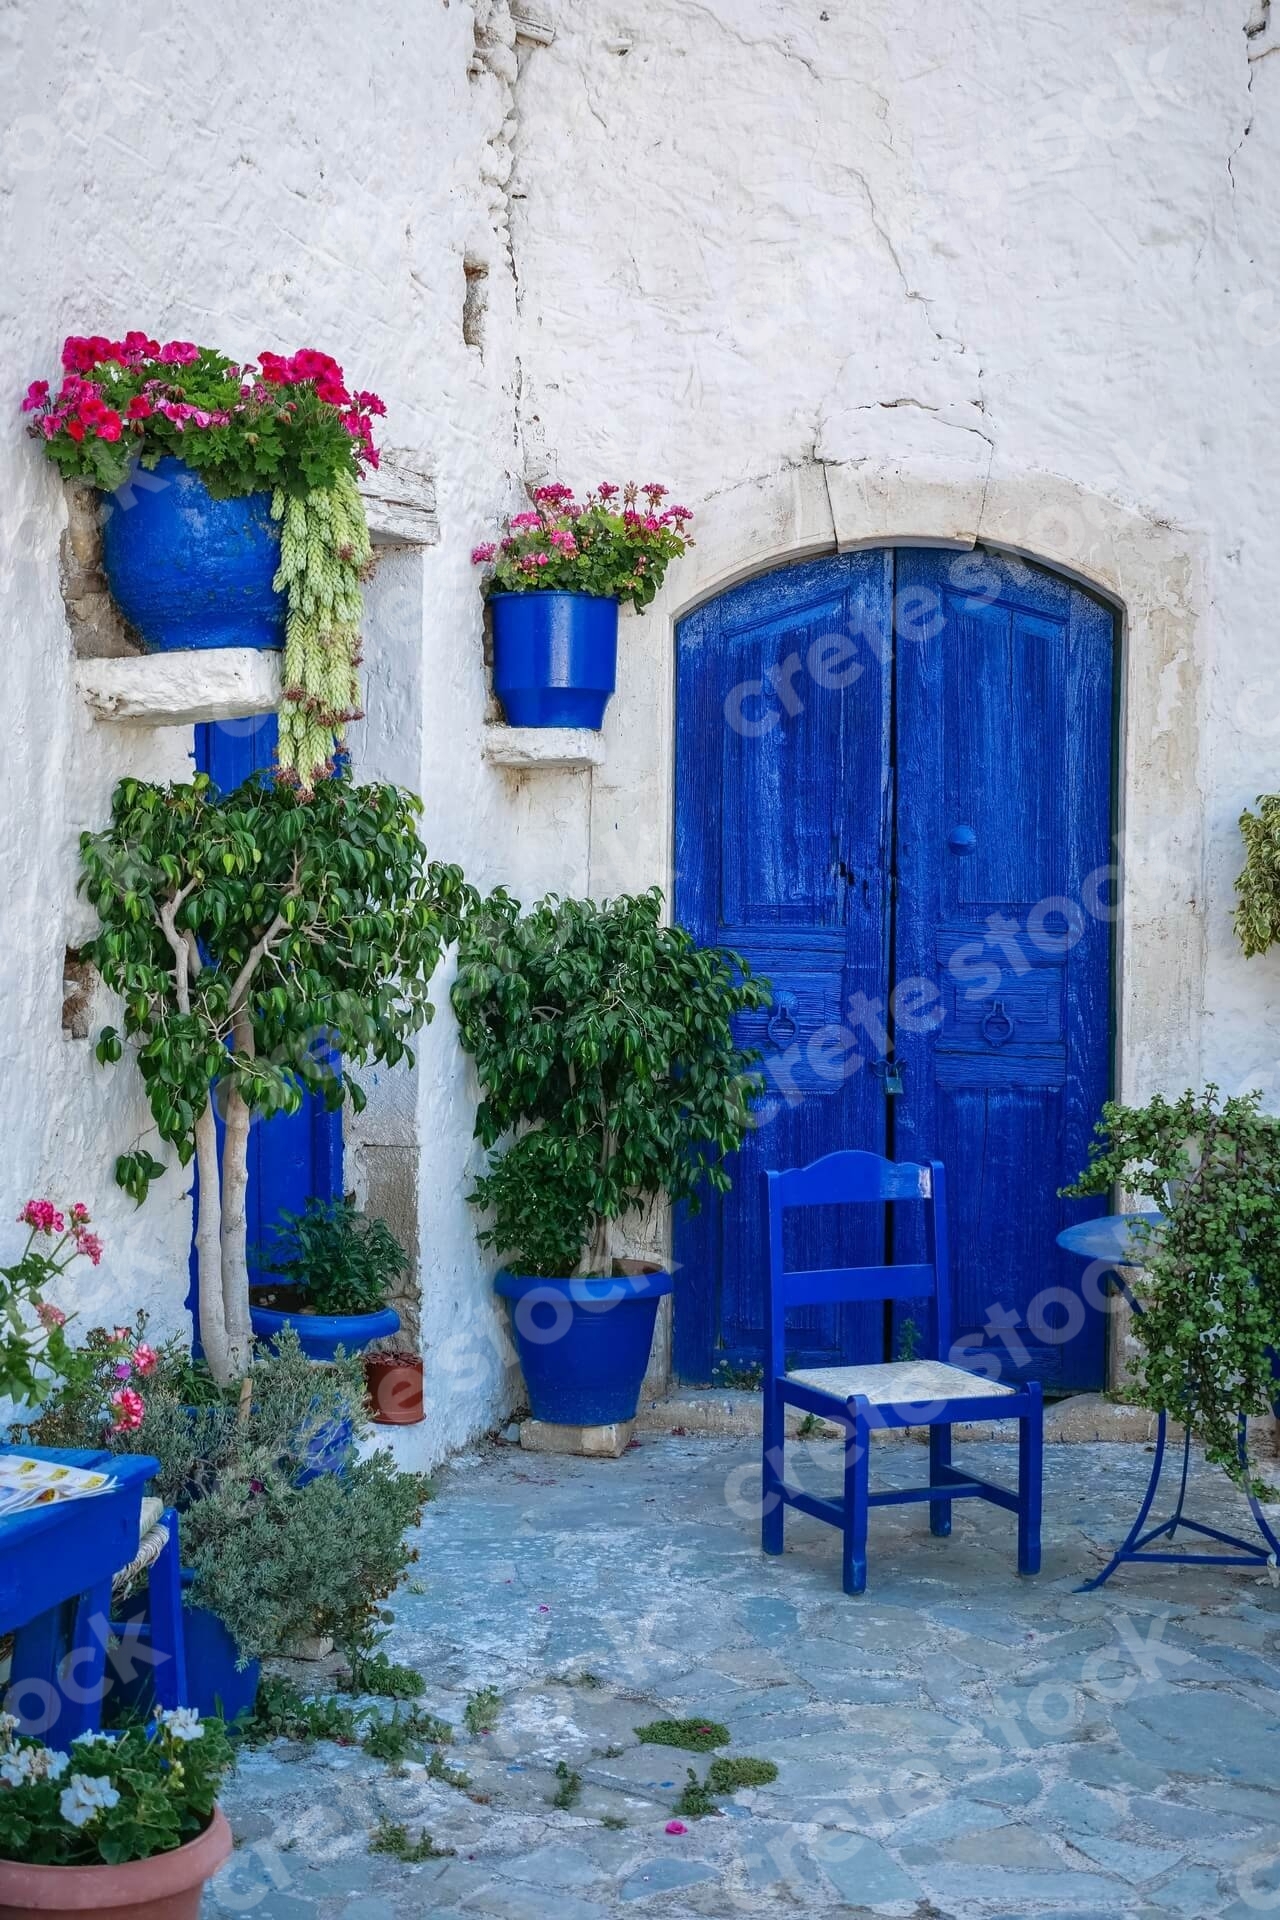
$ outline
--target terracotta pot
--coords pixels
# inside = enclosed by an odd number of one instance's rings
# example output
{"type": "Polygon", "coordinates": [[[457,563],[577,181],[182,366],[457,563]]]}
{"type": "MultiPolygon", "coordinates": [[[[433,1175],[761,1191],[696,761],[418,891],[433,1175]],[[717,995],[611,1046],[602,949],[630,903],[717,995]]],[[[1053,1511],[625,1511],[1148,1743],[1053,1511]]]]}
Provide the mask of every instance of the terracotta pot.
{"type": "Polygon", "coordinates": [[[0,1920],[37,1920],[38,1916],[96,1915],[98,1920],[198,1920],[204,1886],[231,1853],[232,1834],[222,1810],[216,1807],[210,1824],[201,1835],[176,1850],[117,1866],[65,1866],[27,1865],[0,1860],[0,1920]]]}
{"type": "Polygon", "coordinates": [[[365,1356],[364,1367],[367,1392],[374,1421],[380,1424],[416,1424],[424,1418],[423,1395],[423,1359],[407,1353],[385,1352],[365,1356]]]}

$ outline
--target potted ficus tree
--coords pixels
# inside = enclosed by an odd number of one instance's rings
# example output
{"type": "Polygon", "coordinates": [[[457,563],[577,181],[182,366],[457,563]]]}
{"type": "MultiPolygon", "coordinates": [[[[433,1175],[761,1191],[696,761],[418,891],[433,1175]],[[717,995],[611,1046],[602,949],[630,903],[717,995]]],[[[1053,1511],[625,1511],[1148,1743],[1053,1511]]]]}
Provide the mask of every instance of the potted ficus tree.
{"type": "Polygon", "coordinates": [[[628,601],[639,611],[652,602],[671,560],[686,551],[691,510],[680,505],[662,506],[668,489],[656,483],[641,487],[603,483],[579,503],[569,487],[554,483],[535,489],[532,508],[514,516],[500,539],[475,546],[472,561],[486,569],[483,589],[491,611],[494,686],[509,724],[516,726],[599,728],[615,683],[619,601],[628,601]]]}
{"type": "Polygon", "coordinates": [[[386,409],[375,393],[348,389],[341,367],[328,355],[307,348],[287,357],[267,351],[245,364],[189,341],[158,342],[134,330],[123,338],[69,336],[62,347],[62,384],[33,381],[23,402],[33,433],[64,477],[89,482],[103,495],[103,564],[114,599],[147,646],[156,650],[222,647],[283,648],[279,767],[306,790],[329,766],[347,721],[358,717],[361,580],[371,553],[358,476],[377,463],[371,422],[386,409]]]}
{"type": "Polygon", "coordinates": [[[469,915],[462,930],[452,1003],[483,1090],[474,1132],[489,1150],[510,1134],[469,1197],[485,1216],[478,1238],[506,1259],[495,1285],[513,1304],[513,1323],[533,1412],[540,1419],[563,1424],[603,1424],[632,1418],[649,1355],[659,1298],[672,1290],[671,1276],[654,1263],[613,1259],[613,1225],[627,1211],[660,1195],[696,1208],[701,1188],[728,1189],[724,1159],[741,1144],[760,1082],[731,1028],[735,1014],[769,1004],[770,990],[734,953],[698,947],[686,930],[662,924],[660,892],[602,902],[548,898],[526,913],[501,889],[469,915]]]}
{"type": "MultiPolygon", "coordinates": [[[[359,1110],[365,1098],[350,1066],[412,1059],[410,1039],[433,1015],[428,985],[468,891],[457,868],[429,862],[417,831],[420,801],[392,786],[358,786],[346,775],[321,781],[309,800],[285,784],[254,778],[224,796],[204,777],[168,787],[127,779],[116,788],[109,828],[82,836],[82,886],[99,914],[100,930],[86,950],[108,986],[122,996],[124,1035],[109,1025],[96,1043],[100,1062],[118,1061],[132,1039],[157,1131],[200,1176],[195,1238],[201,1342],[215,1378],[224,1383],[243,1375],[250,1361],[251,1329],[246,1233],[249,1128],[253,1117],[297,1110],[306,1091],[337,1108],[347,1096],[359,1110]],[[224,1122],[220,1167],[214,1103],[224,1122]]],[[[164,1167],[148,1147],[136,1143],[117,1159],[116,1181],[140,1203],[164,1167]]]]}
{"type": "Polygon", "coordinates": [[[68,1753],[48,1749],[38,1739],[19,1734],[14,1717],[0,1714],[0,1920],[50,1920],[92,1912],[122,1920],[197,1920],[204,1886],[232,1852],[232,1834],[215,1796],[234,1759],[222,1721],[182,1708],[157,1713],[152,1724],[80,1737],[68,1753]]]}

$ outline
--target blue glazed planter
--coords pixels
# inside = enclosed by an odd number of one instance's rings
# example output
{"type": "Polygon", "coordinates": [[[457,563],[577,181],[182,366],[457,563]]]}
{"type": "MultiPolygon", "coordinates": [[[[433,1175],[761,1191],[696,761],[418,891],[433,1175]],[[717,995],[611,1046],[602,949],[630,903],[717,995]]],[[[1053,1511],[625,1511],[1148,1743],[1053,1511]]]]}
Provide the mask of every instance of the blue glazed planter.
{"type": "Polygon", "coordinates": [[[496,1276],[495,1291],[511,1302],[514,1333],[534,1418],[555,1424],[594,1425],[630,1420],[635,1414],[650,1353],[659,1299],[673,1290],[670,1273],[658,1271],[600,1279],[542,1279],[503,1271],[496,1276]]]}
{"type": "MultiPolygon", "coordinates": [[[[228,1722],[253,1709],[260,1681],[260,1662],[255,1660],[238,1669],[238,1647],[225,1625],[213,1611],[184,1602],[195,1577],[190,1569],[182,1569],[181,1580],[184,1595],[183,1626],[187,1680],[187,1702],[205,1718],[220,1713],[228,1722]]],[[[153,1669],[145,1657],[132,1664],[132,1672],[117,1684],[119,1703],[142,1717],[149,1716],[154,1700],[153,1669]]],[[[150,1643],[150,1623],[145,1589],[128,1601],[112,1624],[115,1632],[131,1625],[144,1647],[150,1643]]]]}
{"type": "Polygon", "coordinates": [[[103,528],[103,567],[114,601],[152,651],[237,647],[270,650],[284,645],[286,596],[272,585],[279,562],[279,534],[270,514],[270,493],[260,492],[227,500],[214,499],[199,476],[181,460],[165,456],[152,472],[136,470],[113,500],[103,528]]]}
{"type": "Polygon", "coordinates": [[[310,1358],[319,1361],[332,1361],[340,1346],[348,1355],[359,1352],[374,1341],[394,1335],[400,1327],[399,1315],[392,1309],[386,1308],[375,1313],[352,1315],[325,1315],[273,1309],[251,1304],[250,1313],[253,1332],[260,1340],[271,1341],[287,1326],[296,1331],[303,1352],[310,1358]]]}
{"type": "MultiPolygon", "coordinates": [[[[255,1660],[238,1669],[236,1643],[219,1617],[207,1609],[185,1605],[183,1614],[189,1702],[204,1718],[219,1713],[229,1722],[253,1709],[260,1681],[260,1663],[255,1660]]],[[[189,1585],[192,1576],[183,1571],[184,1590],[189,1585]]]]}
{"type": "Polygon", "coordinates": [[[510,726],[600,728],[606,704],[615,687],[618,609],[617,599],[575,593],[527,591],[491,595],[494,686],[510,726]]]}

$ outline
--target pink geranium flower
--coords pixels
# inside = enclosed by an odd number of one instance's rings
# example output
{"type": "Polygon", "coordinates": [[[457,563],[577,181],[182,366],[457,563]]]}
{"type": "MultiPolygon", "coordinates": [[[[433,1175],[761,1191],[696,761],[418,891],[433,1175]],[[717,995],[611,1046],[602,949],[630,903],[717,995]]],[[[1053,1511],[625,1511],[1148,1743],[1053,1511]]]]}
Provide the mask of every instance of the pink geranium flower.
{"type": "Polygon", "coordinates": [[[37,1316],[43,1325],[49,1329],[61,1328],[66,1324],[67,1316],[65,1312],[52,1303],[40,1302],[36,1307],[37,1316]]]}
{"type": "Polygon", "coordinates": [[[50,1235],[65,1232],[65,1218],[48,1199],[30,1199],[24,1206],[18,1217],[19,1223],[28,1225],[34,1231],[50,1235]]]}
{"type": "Polygon", "coordinates": [[[142,1397],[135,1389],[122,1388],[111,1394],[109,1403],[115,1411],[111,1430],[118,1432],[132,1431],[140,1427],[145,1416],[145,1403],[142,1397]]]}
{"type": "Polygon", "coordinates": [[[158,1363],[159,1355],[151,1346],[144,1342],[139,1342],[133,1352],[133,1364],[138,1374],[145,1377],[151,1374],[158,1363]]]}

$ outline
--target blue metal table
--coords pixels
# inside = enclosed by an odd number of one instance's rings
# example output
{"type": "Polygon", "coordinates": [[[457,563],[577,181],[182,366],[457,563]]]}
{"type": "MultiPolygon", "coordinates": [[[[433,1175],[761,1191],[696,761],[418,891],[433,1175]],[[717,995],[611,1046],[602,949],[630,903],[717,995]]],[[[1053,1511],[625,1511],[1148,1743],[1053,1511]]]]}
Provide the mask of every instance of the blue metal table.
{"type": "Polygon", "coordinates": [[[0,1520],[0,1632],[16,1634],[6,1708],[17,1715],[23,1730],[64,1749],[77,1734],[100,1726],[114,1575],[131,1560],[138,1550],[141,1500],[146,1482],[159,1471],[159,1461],[147,1456],[120,1456],[98,1451],[44,1449],[16,1446],[0,1447],[0,1453],[53,1460],[108,1472],[116,1484],[109,1490],[81,1500],[55,1502],[0,1520]]]}
{"type": "MultiPolygon", "coordinates": [[[[1168,1414],[1159,1412],[1152,1471],[1138,1514],[1124,1541],[1101,1574],[1077,1590],[1090,1592],[1103,1585],[1121,1564],[1134,1561],[1178,1565],[1212,1565],[1276,1567],[1280,1564],[1280,1544],[1267,1522],[1246,1475],[1242,1488],[1263,1545],[1191,1519],[1185,1513],[1192,1435],[1189,1426],[1184,1433],[1179,1491],[1174,1511],[1168,1519],[1148,1528],[1147,1521],[1159,1487],[1166,1449],[1168,1414]],[[1147,1550],[1153,1542],[1167,1538],[1171,1545],[1178,1528],[1237,1550],[1231,1554],[1147,1550]]],[[[1152,1229],[1164,1223],[1160,1212],[1139,1212],[1098,1217],[1065,1229],[1056,1237],[1060,1247],[1104,1266],[1112,1273],[1118,1288],[1138,1315],[1143,1308],[1119,1269],[1124,1266],[1139,1268],[1144,1264],[1144,1235],[1133,1230],[1141,1223],[1152,1229]]],[[[1247,1467],[1246,1421],[1241,1415],[1238,1427],[1239,1459],[1247,1467]]]]}

